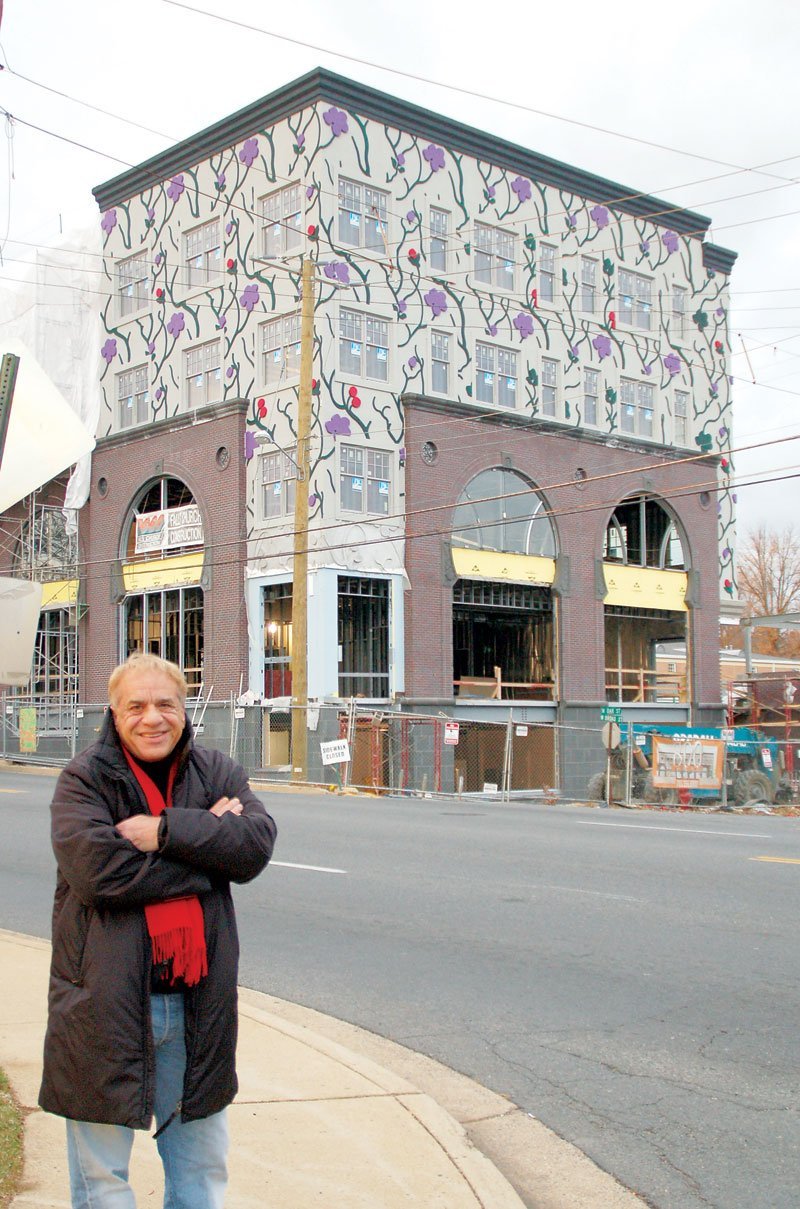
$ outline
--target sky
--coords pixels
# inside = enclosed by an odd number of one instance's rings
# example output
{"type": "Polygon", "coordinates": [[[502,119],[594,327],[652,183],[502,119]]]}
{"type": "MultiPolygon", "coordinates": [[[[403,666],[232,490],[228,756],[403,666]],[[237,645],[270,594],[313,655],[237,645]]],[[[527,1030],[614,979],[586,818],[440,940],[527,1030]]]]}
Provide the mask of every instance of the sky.
{"type": "Polygon", "coordinates": [[[90,189],[320,65],[540,152],[711,217],[710,240],[739,253],[732,277],[731,337],[734,410],[734,460],[740,534],[800,523],[800,417],[800,73],[800,6],[793,0],[676,0],[662,10],[638,0],[575,0],[482,5],[475,0],[411,0],[390,5],[368,0],[295,0],[285,7],[256,0],[185,0],[69,0],[0,0],[0,125],[0,289],[14,289],[37,249],[49,248],[74,229],[97,229],[100,217],[90,189]]]}

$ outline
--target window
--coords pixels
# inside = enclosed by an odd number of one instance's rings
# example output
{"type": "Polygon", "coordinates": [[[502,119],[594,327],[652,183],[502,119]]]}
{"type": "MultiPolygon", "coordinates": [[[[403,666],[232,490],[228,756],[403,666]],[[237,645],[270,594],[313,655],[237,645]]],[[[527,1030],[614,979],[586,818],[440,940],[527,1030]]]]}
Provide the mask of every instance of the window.
{"type": "Polygon", "coordinates": [[[431,388],[435,393],[447,394],[449,389],[450,336],[444,332],[432,331],[431,336],[431,388]]]}
{"type": "Polygon", "coordinates": [[[474,236],[475,254],[475,276],[477,281],[510,290],[514,289],[514,259],[515,251],[514,236],[509,232],[476,223],[474,236]]]}
{"type": "Polygon", "coordinates": [[[292,583],[266,586],[263,590],[264,614],[264,697],[269,698],[291,695],[292,615],[292,583]]]}
{"type": "Polygon", "coordinates": [[[387,225],[388,193],[340,177],[339,184],[339,241],[349,246],[380,250],[385,250],[384,237],[387,225]]]}
{"type": "Polygon", "coordinates": [[[685,329],[684,324],[685,320],[686,298],[687,291],[684,287],[673,286],[672,293],[672,321],[671,334],[674,339],[682,339],[685,334],[685,329]]]}
{"type": "Polygon", "coordinates": [[[649,330],[651,326],[651,302],[652,284],[650,279],[636,273],[620,270],[619,275],[619,316],[621,321],[633,327],[649,330]]]}
{"type": "Polygon", "coordinates": [[[343,697],[387,698],[389,694],[389,581],[348,576],[338,576],[338,589],[339,694],[343,697]]]}
{"type": "Polygon", "coordinates": [[[149,407],[150,397],[148,382],[148,371],[146,366],[140,366],[119,374],[117,378],[117,394],[119,427],[123,429],[147,422],[150,417],[149,407]]]}
{"type": "Polygon", "coordinates": [[[276,191],[260,200],[260,209],[262,221],[261,232],[261,256],[268,258],[280,257],[292,252],[300,247],[302,242],[302,223],[303,217],[300,187],[298,183],[276,191]]]}
{"type": "Polygon", "coordinates": [[[117,295],[119,316],[124,317],[148,306],[149,298],[148,267],[147,256],[144,252],[119,262],[117,266],[117,295]]]}
{"type": "Polygon", "coordinates": [[[681,541],[675,522],[658,500],[638,495],[618,504],[608,524],[605,537],[604,560],[660,569],[684,569],[686,564],[681,541]]]}
{"type": "Polygon", "coordinates": [[[551,302],[555,301],[556,281],[556,247],[546,244],[539,244],[540,253],[539,260],[539,290],[538,297],[539,301],[551,302]]]}
{"type": "Polygon", "coordinates": [[[294,448],[286,452],[276,451],[261,455],[262,514],[263,519],[292,515],[294,511],[295,497],[295,484],[297,469],[293,459],[297,454],[294,448]]]}
{"type": "Polygon", "coordinates": [[[674,400],[674,430],[673,437],[675,445],[688,445],[688,409],[689,393],[684,391],[675,391],[674,400]]]}
{"type": "Polygon", "coordinates": [[[641,436],[652,437],[654,433],[654,385],[623,379],[621,383],[620,402],[620,426],[622,432],[641,436]]]}
{"type": "Polygon", "coordinates": [[[154,654],[177,664],[187,679],[190,695],[198,695],[202,683],[203,663],[203,591],[197,587],[156,591],[130,596],[123,602],[125,657],[138,650],[154,654]]]}
{"type": "Polygon", "coordinates": [[[277,384],[287,378],[298,376],[300,371],[301,350],[300,333],[300,318],[299,313],[280,317],[261,326],[261,381],[267,385],[277,384]]]}
{"type": "Polygon", "coordinates": [[[449,226],[449,215],[446,211],[432,207],[430,211],[430,264],[431,268],[440,271],[445,271],[447,267],[447,257],[449,226]]]}
{"type": "Polygon", "coordinates": [[[542,389],[541,394],[543,415],[553,417],[557,415],[557,398],[558,364],[555,360],[543,358],[542,363],[542,389]]]}
{"type": "Polygon", "coordinates": [[[343,373],[359,377],[369,377],[386,381],[388,377],[388,322],[373,316],[351,311],[343,308],[340,312],[340,368],[343,373]]]}
{"type": "Polygon", "coordinates": [[[184,234],[184,257],[186,265],[186,287],[191,288],[205,285],[221,272],[221,248],[219,220],[214,220],[184,234]]]}
{"type": "Polygon", "coordinates": [[[512,351],[477,342],[476,347],[476,396],[479,402],[491,403],[512,408],[516,406],[517,366],[517,353],[512,351]]]}
{"type": "Polygon", "coordinates": [[[597,283],[597,261],[592,258],[583,256],[581,260],[581,274],[580,307],[584,312],[592,314],[596,311],[597,283]]]}
{"type": "Polygon", "coordinates": [[[481,472],[470,481],[461,493],[454,516],[452,543],[458,547],[554,558],[556,553],[555,536],[544,501],[529,481],[513,470],[498,467],[481,472]]]}
{"type": "Polygon", "coordinates": [[[220,342],[214,341],[188,350],[185,355],[187,404],[193,408],[219,400],[221,396],[221,385],[222,377],[220,361],[220,342]]]}
{"type": "Polygon", "coordinates": [[[342,445],[340,451],[340,497],[342,510],[388,516],[391,500],[391,453],[347,445],[342,445]]]}
{"type": "Polygon", "coordinates": [[[599,407],[599,371],[585,367],[584,372],[584,423],[595,427],[598,423],[599,407]]]}

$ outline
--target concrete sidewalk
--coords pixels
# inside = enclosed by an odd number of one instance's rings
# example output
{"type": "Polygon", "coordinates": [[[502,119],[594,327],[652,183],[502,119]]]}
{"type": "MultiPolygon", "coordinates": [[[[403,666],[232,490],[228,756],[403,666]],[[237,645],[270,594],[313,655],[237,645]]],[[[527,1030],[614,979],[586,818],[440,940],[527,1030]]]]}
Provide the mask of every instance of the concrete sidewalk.
{"type": "MultiPolygon", "coordinates": [[[[435,1063],[348,1025],[252,991],[241,990],[238,1065],[241,1088],[230,1114],[232,1144],[227,1209],[309,1209],[398,1209],[412,1205],[432,1209],[634,1209],[643,1204],[571,1147],[502,1098],[435,1063]],[[496,1167],[498,1162],[521,1191],[520,1196],[496,1167]]],[[[36,1109],[46,1013],[46,994],[50,946],[41,940],[0,930],[0,1062],[27,1114],[24,1181],[11,1209],[69,1209],[63,1122],[36,1109]]],[[[148,1135],[136,1135],[131,1173],[139,1207],[161,1207],[163,1186],[157,1152],[148,1135]]]]}

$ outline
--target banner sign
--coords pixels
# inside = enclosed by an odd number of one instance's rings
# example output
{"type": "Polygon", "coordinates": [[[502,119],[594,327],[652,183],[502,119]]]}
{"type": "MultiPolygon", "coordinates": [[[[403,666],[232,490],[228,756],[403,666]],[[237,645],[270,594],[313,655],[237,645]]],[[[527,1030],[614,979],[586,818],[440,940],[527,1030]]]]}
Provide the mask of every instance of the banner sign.
{"type": "Polygon", "coordinates": [[[653,753],[652,780],[655,787],[698,789],[716,789],[721,787],[723,774],[724,740],[691,736],[669,738],[653,735],[653,753]]]}
{"type": "Polygon", "coordinates": [[[135,553],[140,554],[178,548],[189,545],[201,545],[203,541],[203,531],[200,510],[196,503],[170,509],[166,509],[136,515],[136,524],[135,553]]]}

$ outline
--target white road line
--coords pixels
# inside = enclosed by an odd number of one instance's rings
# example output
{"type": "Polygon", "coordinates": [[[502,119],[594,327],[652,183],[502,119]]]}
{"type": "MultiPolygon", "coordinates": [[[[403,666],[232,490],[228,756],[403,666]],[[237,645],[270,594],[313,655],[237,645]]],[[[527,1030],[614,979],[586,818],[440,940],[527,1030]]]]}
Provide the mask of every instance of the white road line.
{"type": "Polygon", "coordinates": [[[637,829],[649,831],[672,831],[682,833],[691,833],[715,836],[719,835],[737,838],[760,838],[769,839],[774,838],[768,834],[760,833],[747,833],[720,831],[707,829],[682,828],[658,825],[638,824],[632,824],[579,820],[581,824],[604,827],[637,829]]]}
{"type": "Polygon", "coordinates": [[[335,868],[321,867],[310,865],[276,861],[270,861],[271,865],[286,868],[332,874],[347,874],[346,870],[335,868]]]}

